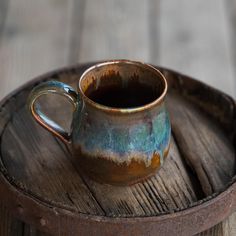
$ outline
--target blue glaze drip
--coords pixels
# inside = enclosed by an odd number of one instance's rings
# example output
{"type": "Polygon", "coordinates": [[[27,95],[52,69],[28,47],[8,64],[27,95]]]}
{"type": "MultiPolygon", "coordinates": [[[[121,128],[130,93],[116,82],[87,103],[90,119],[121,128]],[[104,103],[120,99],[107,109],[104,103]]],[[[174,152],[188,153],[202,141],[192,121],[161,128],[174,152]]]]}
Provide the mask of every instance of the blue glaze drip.
{"type": "Polygon", "coordinates": [[[103,121],[89,124],[86,116],[82,117],[80,121],[82,124],[78,130],[76,130],[75,135],[79,141],[81,147],[85,150],[90,153],[96,153],[97,149],[103,152],[101,153],[114,153],[121,158],[126,159],[128,154],[136,153],[140,153],[144,154],[147,158],[151,158],[154,152],[159,154],[161,158],[163,158],[163,154],[169,145],[171,128],[168,114],[164,106],[162,106],[157,114],[153,115],[149,121],[144,119],[143,122],[133,123],[135,124],[125,126],[124,124],[120,125],[115,125],[111,122],[103,121]]]}

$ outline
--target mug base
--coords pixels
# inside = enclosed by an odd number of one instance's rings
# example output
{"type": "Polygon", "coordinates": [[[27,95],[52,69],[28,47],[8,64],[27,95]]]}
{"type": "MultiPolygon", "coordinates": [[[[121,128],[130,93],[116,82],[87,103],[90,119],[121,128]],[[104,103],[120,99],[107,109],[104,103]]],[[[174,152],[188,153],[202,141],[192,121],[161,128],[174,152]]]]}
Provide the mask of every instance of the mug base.
{"type": "MultiPolygon", "coordinates": [[[[108,184],[112,185],[123,186],[132,185],[136,183],[141,182],[149,178],[157,173],[161,167],[160,158],[157,154],[153,155],[150,166],[146,166],[144,162],[133,160],[128,164],[124,163],[118,164],[113,161],[102,158],[96,157],[98,158],[90,157],[82,154],[74,157],[77,159],[79,169],[82,174],[97,182],[104,184],[108,184]]],[[[164,153],[164,158],[166,158],[168,151],[169,147],[164,153]]]]}

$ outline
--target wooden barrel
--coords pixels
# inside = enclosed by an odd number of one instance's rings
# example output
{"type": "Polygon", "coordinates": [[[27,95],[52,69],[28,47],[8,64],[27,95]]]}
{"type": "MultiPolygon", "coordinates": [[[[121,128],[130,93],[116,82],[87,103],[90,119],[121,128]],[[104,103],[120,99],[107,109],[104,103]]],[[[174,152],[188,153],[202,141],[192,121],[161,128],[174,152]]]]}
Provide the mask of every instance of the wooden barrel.
{"type": "MultiPolygon", "coordinates": [[[[77,169],[69,147],[53,136],[36,123],[31,117],[25,104],[30,90],[40,82],[48,80],[58,80],[76,87],[79,78],[83,71],[94,63],[90,63],[62,69],[44,75],[36,79],[14,92],[2,101],[0,105],[0,135],[1,139],[0,154],[0,200],[13,212],[15,216],[43,231],[58,235],[178,235],[192,235],[207,229],[221,221],[236,209],[235,156],[236,110],[235,102],[228,96],[198,81],[164,68],[159,68],[167,78],[169,86],[167,105],[170,114],[172,126],[172,137],[170,151],[166,161],[161,170],[154,176],[141,183],[125,187],[120,187],[97,183],[82,175],[77,169]]],[[[44,112],[64,126],[69,128],[71,120],[71,108],[62,98],[55,95],[40,100],[40,104],[44,112]]]]}

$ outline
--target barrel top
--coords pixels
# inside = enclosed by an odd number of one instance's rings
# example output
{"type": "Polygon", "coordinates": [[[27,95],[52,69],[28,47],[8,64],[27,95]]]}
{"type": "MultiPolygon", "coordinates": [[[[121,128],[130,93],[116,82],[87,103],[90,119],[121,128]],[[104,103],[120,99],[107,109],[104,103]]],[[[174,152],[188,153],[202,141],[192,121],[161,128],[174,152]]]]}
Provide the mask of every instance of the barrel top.
{"type": "MultiPolygon", "coordinates": [[[[26,106],[26,101],[30,91],[35,85],[45,80],[58,80],[66,83],[76,88],[77,81],[86,68],[94,63],[74,66],[49,73],[38,78],[14,92],[2,101],[0,107],[0,189],[1,193],[0,197],[17,216],[49,232],[57,232],[70,229],[79,233],[78,224],[82,224],[85,229],[85,224],[90,223],[91,231],[97,222],[104,223],[104,233],[109,228],[117,230],[114,225],[121,224],[120,233],[128,224],[143,227],[139,222],[144,222],[145,227],[152,227],[146,222],[156,222],[156,226],[149,229],[161,233],[166,232],[171,235],[172,230],[168,229],[168,221],[176,232],[185,230],[190,233],[197,233],[217,223],[229,214],[236,206],[233,200],[236,188],[234,181],[235,169],[235,151],[236,109],[235,102],[228,96],[198,81],[170,70],[158,67],[166,77],[169,85],[167,100],[167,107],[170,114],[172,129],[172,136],[169,154],[163,167],[156,175],[140,183],[131,186],[121,187],[97,183],[82,175],[77,169],[69,147],[46,131],[32,119],[26,106]],[[186,223],[180,227],[177,223],[185,219],[186,223]],[[195,225],[191,216],[199,217],[195,225]],[[208,216],[208,222],[201,220],[208,216]],[[162,222],[163,227],[158,223],[162,222]]],[[[44,112],[64,126],[69,129],[71,117],[70,106],[62,99],[56,95],[41,99],[40,104],[44,112]]]]}

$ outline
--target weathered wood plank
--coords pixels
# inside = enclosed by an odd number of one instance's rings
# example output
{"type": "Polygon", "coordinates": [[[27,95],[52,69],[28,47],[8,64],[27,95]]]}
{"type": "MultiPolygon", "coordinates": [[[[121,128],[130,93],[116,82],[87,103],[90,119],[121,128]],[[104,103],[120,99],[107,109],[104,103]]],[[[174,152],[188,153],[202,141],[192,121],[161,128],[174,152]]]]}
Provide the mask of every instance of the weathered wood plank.
{"type": "Polygon", "coordinates": [[[6,17],[8,5],[8,1],[6,0],[1,0],[0,3],[0,42],[1,44],[1,40],[2,32],[3,30],[6,17]]]}
{"type": "Polygon", "coordinates": [[[80,178],[77,172],[67,160],[63,151],[58,146],[54,138],[31,119],[27,110],[24,108],[17,113],[16,113],[11,123],[9,123],[4,133],[2,140],[2,155],[4,164],[13,177],[18,181],[19,185],[29,190],[38,196],[38,197],[50,202],[56,202],[64,206],[64,205],[80,212],[103,215],[103,211],[99,206],[80,178]]]}
{"type": "Polygon", "coordinates": [[[231,216],[224,221],[222,222],[223,226],[224,234],[222,235],[227,236],[235,236],[236,234],[236,223],[235,225],[236,219],[236,213],[233,213],[231,216]]]}
{"type": "Polygon", "coordinates": [[[87,28],[89,26],[86,24],[84,24],[84,17],[86,12],[85,11],[86,0],[71,0],[73,1],[71,5],[70,15],[71,21],[70,19],[69,32],[69,45],[68,60],[68,64],[73,64],[79,60],[82,44],[82,36],[83,30],[82,32],[83,27],[87,28]]]}
{"type": "MultiPolygon", "coordinates": [[[[170,114],[175,117],[175,118],[172,124],[172,128],[178,141],[179,146],[182,151],[182,153],[186,158],[189,164],[195,171],[201,183],[204,192],[207,195],[211,194],[216,191],[222,190],[222,189],[235,173],[234,167],[235,165],[235,160],[233,147],[228,145],[226,138],[221,130],[212,123],[208,124],[207,117],[204,118],[201,113],[198,113],[197,111],[189,113],[191,110],[191,105],[186,103],[183,108],[183,104],[177,97],[173,102],[169,103],[170,108],[170,114]],[[182,120],[185,120],[185,128],[181,128],[182,120]],[[216,136],[216,133],[223,134],[216,136]]],[[[208,235],[216,236],[229,235],[233,217],[232,215],[229,219],[200,234],[205,236],[208,235]]]]}
{"type": "Polygon", "coordinates": [[[172,68],[197,78],[209,84],[234,96],[236,96],[235,89],[232,59],[229,34],[229,27],[225,11],[222,0],[212,1],[196,0],[191,2],[187,0],[175,1],[166,1],[161,1],[160,10],[160,19],[159,55],[156,55],[157,59],[154,63],[158,62],[161,65],[172,68]]]}
{"type": "Polygon", "coordinates": [[[178,141],[178,145],[183,155],[188,163],[196,173],[201,184],[205,194],[208,195],[223,189],[225,185],[229,182],[235,173],[235,159],[234,148],[229,142],[223,131],[215,123],[202,113],[195,109],[194,109],[192,105],[180,97],[175,95],[175,99],[168,102],[169,111],[172,118],[172,127],[175,137],[178,141]],[[183,119],[184,121],[184,127],[183,124],[183,119]]]}
{"type": "Polygon", "coordinates": [[[223,236],[225,235],[223,227],[223,225],[224,224],[220,223],[215,226],[199,234],[195,235],[196,236],[223,236]]]}
{"type": "Polygon", "coordinates": [[[148,45],[146,45],[148,52],[149,50],[149,55],[148,62],[158,65],[159,64],[159,60],[160,42],[159,44],[160,38],[160,21],[162,20],[160,17],[160,8],[161,0],[150,0],[149,3],[149,19],[148,23],[149,35],[149,40],[148,45]]]}
{"type": "Polygon", "coordinates": [[[89,0],[85,2],[84,16],[81,37],[81,43],[79,48],[78,57],[79,62],[84,62],[105,59],[126,58],[144,61],[149,61],[149,52],[148,48],[149,42],[149,27],[148,23],[149,17],[149,2],[144,0],[129,0],[131,1],[122,0],[118,1],[114,0],[109,0],[95,1],[89,0]]]}
{"type": "Polygon", "coordinates": [[[28,225],[25,224],[24,227],[24,232],[22,236],[53,236],[50,234],[44,233],[39,231],[35,229],[35,227],[28,225]]]}
{"type": "Polygon", "coordinates": [[[73,0],[63,1],[46,0],[33,2],[29,0],[13,0],[9,2],[9,9],[2,36],[0,50],[0,96],[1,98],[15,88],[39,74],[67,64],[68,60],[70,37],[71,13],[73,0]]]}
{"type": "MultiPolygon", "coordinates": [[[[230,0],[226,1],[223,1],[225,9],[225,17],[228,22],[228,26],[230,35],[230,40],[229,44],[231,48],[231,59],[233,63],[234,75],[236,74],[236,49],[235,45],[236,35],[236,0],[230,0]]],[[[234,88],[233,88],[235,92],[234,93],[234,99],[236,96],[236,86],[235,75],[234,78],[234,88]]]]}
{"type": "Polygon", "coordinates": [[[24,227],[23,223],[18,220],[14,219],[7,210],[1,203],[0,206],[0,236],[22,236],[24,227]]]}

